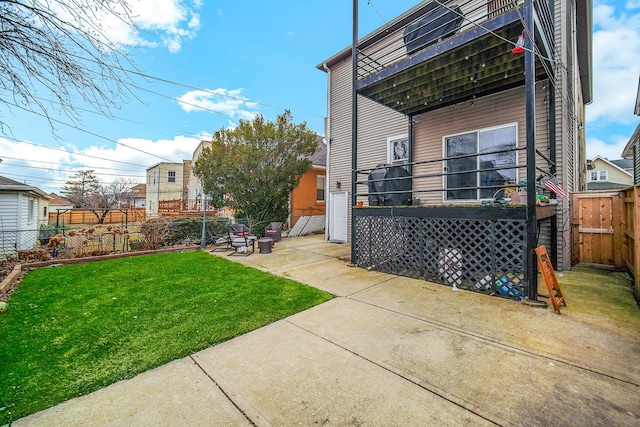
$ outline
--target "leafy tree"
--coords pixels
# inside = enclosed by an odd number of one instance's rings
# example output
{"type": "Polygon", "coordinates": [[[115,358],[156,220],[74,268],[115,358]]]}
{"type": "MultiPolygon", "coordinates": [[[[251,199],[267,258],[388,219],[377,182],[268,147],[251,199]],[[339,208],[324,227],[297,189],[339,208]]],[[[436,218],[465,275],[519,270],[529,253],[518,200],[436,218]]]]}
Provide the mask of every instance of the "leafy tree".
{"type": "Polygon", "coordinates": [[[262,115],[256,116],[252,121],[242,120],[235,129],[222,129],[214,133],[211,146],[204,149],[194,165],[194,173],[203,183],[204,191],[214,199],[215,203],[223,203],[228,207],[235,211],[237,217],[248,218],[250,227],[256,227],[271,221],[285,221],[288,216],[288,209],[291,192],[299,183],[301,176],[312,166],[309,158],[317,149],[316,134],[307,128],[306,123],[294,124],[292,114],[287,110],[273,122],[265,120],[262,115]]]}
{"type": "Polygon", "coordinates": [[[86,209],[92,212],[96,217],[98,223],[102,224],[108,213],[112,210],[118,208],[118,203],[128,197],[134,184],[129,180],[121,178],[109,184],[102,184],[93,173],[93,170],[80,170],[67,181],[61,192],[64,196],[72,202],[76,208],[86,209]]]}
{"type": "MultiPolygon", "coordinates": [[[[129,86],[131,82],[123,68],[123,64],[131,65],[127,58],[109,38],[105,22],[118,22],[133,27],[127,0],[0,0],[0,102],[8,107],[26,110],[49,118],[47,102],[73,119],[77,118],[75,107],[78,97],[102,113],[108,113],[110,109],[119,105],[118,101],[125,93],[131,93],[129,86]],[[37,95],[44,90],[52,100],[48,101],[37,95]]],[[[7,124],[0,120],[0,130],[7,124]]]]}

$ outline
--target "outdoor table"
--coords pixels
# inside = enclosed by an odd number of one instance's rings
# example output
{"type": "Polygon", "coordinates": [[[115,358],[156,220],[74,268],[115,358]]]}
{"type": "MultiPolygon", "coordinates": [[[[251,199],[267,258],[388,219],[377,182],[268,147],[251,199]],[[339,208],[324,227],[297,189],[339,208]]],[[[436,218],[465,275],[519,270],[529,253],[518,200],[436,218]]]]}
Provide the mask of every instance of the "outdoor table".
{"type": "Polygon", "coordinates": [[[259,240],[258,238],[259,253],[264,254],[272,253],[273,239],[269,238],[260,238],[259,240]]]}

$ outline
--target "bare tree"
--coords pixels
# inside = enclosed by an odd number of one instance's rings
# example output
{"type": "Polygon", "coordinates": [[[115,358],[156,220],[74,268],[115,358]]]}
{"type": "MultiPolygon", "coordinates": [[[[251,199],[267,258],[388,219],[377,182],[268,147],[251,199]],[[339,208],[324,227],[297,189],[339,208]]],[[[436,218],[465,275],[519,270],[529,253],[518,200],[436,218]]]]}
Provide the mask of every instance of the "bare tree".
{"type": "MultiPolygon", "coordinates": [[[[110,110],[119,105],[127,93],[132,94],[128,86],[132,83],[122,64],[131,65],[124,53],[110,40],[104,22],[115,21],[134,27],[126,0],[0,0],[0,102],[10,108],[22,109],[47,117],[53,126],[48,110],[53,107],[75,121],[78,117],[73,100],[79,95],[80,99],[102,113],[109,114],[110,110]],[[45,94],[48,100],[38,94],[45,94]]],[[[5,131],[8,125],[0,119],[0,130],[5,131]]]]}
{"type": "Polygon", "coordinates": [[[103,223],[107,215],[111,210],[119,208],[119,203],[127,198],[130,194],[132,188],[135,184],[132,180],[128,179],[120,178],[108,184],[103,184],[97,179],[92,170],[80,170],[67,181],[61,193],[74,204],[74,207],[88,210],[95,215],[99,224],[103,223]]]}
{"type": "Polygon", "coordinates": [[[119,202],[125,198],[135,184],[130,180],[122,178],[108,184],[99,185],[98,190],[87,197],[85,208],[91,211],[96,216],[99,224],[103,223],[108,213],[112,210],[119,208],[119,202]]]}

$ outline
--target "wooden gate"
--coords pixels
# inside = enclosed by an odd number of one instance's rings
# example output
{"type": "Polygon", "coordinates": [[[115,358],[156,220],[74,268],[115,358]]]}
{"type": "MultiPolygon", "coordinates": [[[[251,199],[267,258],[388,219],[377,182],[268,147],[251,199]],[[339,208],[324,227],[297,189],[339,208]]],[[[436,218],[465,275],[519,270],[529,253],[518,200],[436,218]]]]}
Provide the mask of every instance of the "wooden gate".
{"type": "Polygon", "coordinates": [[[619,191],[606,191],[604,192],[585,192],[572,194],[571,207],[572,213],[571,217],[572,225],[571,231],[572,247],[572,266],[579,262],[610,265],[618,267],[624,266],[624,260],[622,254],[623,233],[622,222],[622,210],[623,200],[619,191]]]}

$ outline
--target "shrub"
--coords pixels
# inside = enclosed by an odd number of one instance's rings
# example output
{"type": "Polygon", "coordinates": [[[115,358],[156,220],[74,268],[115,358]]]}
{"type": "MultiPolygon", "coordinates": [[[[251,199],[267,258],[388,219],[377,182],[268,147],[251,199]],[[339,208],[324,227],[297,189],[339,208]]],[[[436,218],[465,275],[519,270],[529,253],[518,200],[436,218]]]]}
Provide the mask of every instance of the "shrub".
{"type": "MultiPolygon", "coordinates": [[[[169,231],[165,239],[165,245],[186,244],[199,244],[202,236],[202,218],[198,219],[184,219],[171,222],[169,231]]],[[[206,220],[205,240],[207,244],[213,243],[220,236],[226,235],[226,231],[225,227],[226,221],[216,220],[206,220]]]]}

